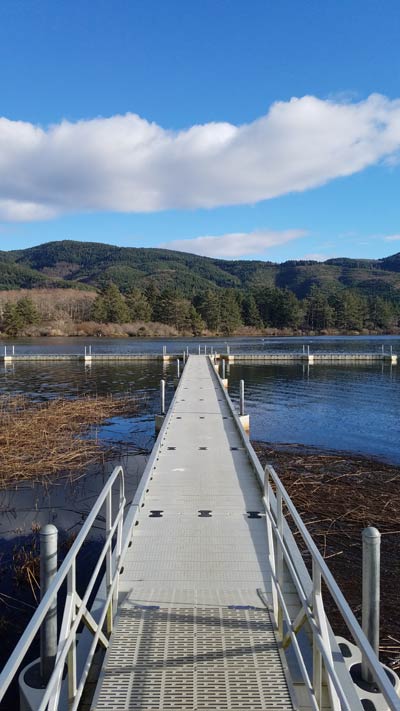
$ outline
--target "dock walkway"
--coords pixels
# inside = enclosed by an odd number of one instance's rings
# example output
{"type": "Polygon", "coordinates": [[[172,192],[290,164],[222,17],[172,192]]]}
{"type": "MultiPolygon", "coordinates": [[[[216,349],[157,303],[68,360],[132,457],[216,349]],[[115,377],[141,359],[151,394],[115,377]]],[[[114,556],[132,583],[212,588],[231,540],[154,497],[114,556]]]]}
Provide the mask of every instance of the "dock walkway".
{"type": "Polygon", "coordinates": [[[168,414],[158,458],[155,463],[139,525],[135,527],[132,544],[125,559],[119,587],[125,597],[119,611],[92,708],[97,711],[180,709],[278,709],[285,711],[293,708],[277,641],[269,613],[257,593],[258,588],[267,591],[271,589],[265,521],[261,492],[255,474],[210,360],[204,356],[190,356],[168,414]]]}

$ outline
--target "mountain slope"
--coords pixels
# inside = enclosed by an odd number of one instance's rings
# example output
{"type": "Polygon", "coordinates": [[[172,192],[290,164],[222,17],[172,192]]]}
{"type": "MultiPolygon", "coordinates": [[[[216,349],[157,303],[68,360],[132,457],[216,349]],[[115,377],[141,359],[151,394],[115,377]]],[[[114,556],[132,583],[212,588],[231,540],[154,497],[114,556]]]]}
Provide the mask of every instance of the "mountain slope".
{"type": "Polygon", "coordinates": [[[0,252],[0,289],[39,286],[61,286],[91,288],[100,287],[111,280],[117,284],[121,290],[126,291],[134,286],[145,286],[150,280],[160,287],[176,287],[189,296],[211,287],[232,287],[244,289],[276,286],[291,289],[299,298],[305,298],[314,284],[330,292],[352,287],[366,294],[375,294],[400,297],[400,253],[380,260],[352,259],[331,259],[322,263],[310,261],[289,261],[281,264],[259,261],[238,260],[232,261],[203,257],[186,253],[154,248],[129,248],[103,244],[73,241],[49,242],[26,250],[0,252]]]}

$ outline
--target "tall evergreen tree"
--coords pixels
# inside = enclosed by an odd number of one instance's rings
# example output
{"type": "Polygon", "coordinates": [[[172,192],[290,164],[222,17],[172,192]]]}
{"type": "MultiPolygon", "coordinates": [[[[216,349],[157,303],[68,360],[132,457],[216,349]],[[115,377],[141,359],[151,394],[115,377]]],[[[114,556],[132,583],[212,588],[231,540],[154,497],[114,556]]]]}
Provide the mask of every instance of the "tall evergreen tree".
{"type": "Polygon", "coordinates": [[[150,321],[152,313],[152,309],[145,295],[137,288],[132,288],[126,296],[126,305],[129,311],[130,320],[135,321],[142,321],[146,322],[150,321]]]}
{"type": "Polygon", "coordinates": [[[6,303],[4,308],[3,315],[2,327],[4,332],[9,336],[13,336],[14,337],[18,336],[23,329],[26,324],[21,314],[18,310],[16,304],[6,303]]]}
{"type": "Polygon", "coordinates": [[[257,305],[254,295],[250,293],[246,293],[243,298],[241,303],[242,317],[243,321],[246,326],[251,326],[257,328],[262,327],[262,321],[257,305]]]}
{"type": "Polygon", "coordinates": [[[212,331],[217,331],[220,329],[221,321],[221,303],[219,295],[217,291],[209,288],[204,294],[200,295],[196,304],[197,310],[205,322],[208,329],[212,331]]]}
{"type": "Polygon", "coordinates": [[[128,308],[123,297],[120,292],[117,286],[111,282],[104,290],[101,295],[96,298],[92,308],[92,318],[97,321],[101,322],[120,323],[128,322],[130,317],[128,308]]]}
{"type": "Polygon", "coordinates": [[[39,314],[31,298],[27,296],[19,299],[16,305],[16,310],[20,315],[25,325],[31,325],[39,322],[40,319],[39,314]]]}
{"type": "Polygon", "coordinates": [[[232,289],[224,289],[220,295],[220,303],[221,323],[220,330],[225,335],[231,335],[242,323],[239,303],[234,290],[232,289]]]}

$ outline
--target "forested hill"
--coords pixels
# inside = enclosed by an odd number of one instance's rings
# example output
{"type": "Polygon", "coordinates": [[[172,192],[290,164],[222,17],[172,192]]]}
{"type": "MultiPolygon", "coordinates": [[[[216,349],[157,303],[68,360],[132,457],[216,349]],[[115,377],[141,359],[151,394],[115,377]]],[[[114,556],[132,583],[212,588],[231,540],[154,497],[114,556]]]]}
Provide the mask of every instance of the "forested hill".
{"type": "Polygon", "coordinates": [[[248,291],[252,291],[267,287],[277,287],[291,290],[298,298],[304,299],[316,286],[328,294],[346,289],[354,289],[367,296],[375,295],[394,300],[400,299],[400,253],[380,260],[352,259],[330,259],[323,263],[311,261],[290,261],[280,264],[270,262],[241,260],[236,261],[207,258],[186,253],[154,248],[128,248],[96,243],[72,241],[52,242],[24,250],[0,252],[0,289],[51,287],[102,288],[112,280],[122,292],[127,292],[134,287],[145,288],[150,282],[160,289],[175,288],[188,298],[210,287],[233,288],[248,291]]]}

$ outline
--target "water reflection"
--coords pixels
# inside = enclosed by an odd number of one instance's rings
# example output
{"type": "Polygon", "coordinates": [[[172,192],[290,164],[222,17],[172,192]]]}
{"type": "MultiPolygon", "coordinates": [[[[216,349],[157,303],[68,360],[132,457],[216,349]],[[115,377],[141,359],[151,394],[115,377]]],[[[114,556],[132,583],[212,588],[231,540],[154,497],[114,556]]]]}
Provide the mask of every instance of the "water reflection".
{"type": "Polygon", "coordinates": [[[399,418],[400,402],[400,378],[399,367],[381,364],[371,365],[322,366],[318,365],[247,365],[233,364],[230,369],[229,380],[230,392],[234,401],[238,401],[239,379],[245,379],[246,407],[251,416],[251,434],[254,439],[277,443],[296,443],[332,449],[343,450],[378,457],[394,463],[400,463],[400,422],[399,418]]]}
{"type": "MultiPolygon", "coordinates": [[[[225,352],[228,344],[233,352],[302,352],[303,346],[310,345],[310,352],[359,352],[380,353],[383,344],[386,351],[392,346],[394,352],[400,353],[400,336],[319,336],[285,337],[185,338],[164,339],[162,338],[144,339],[74,338],[53,338],[17,339],[13,340],[16,354],[21,353],[73,353],[83,355],[85,347],[92,345],[92,353],[156,353],[161,355],[164,344],[168,353],[182,353],[187,348],[193,353],[197,353],[199,344],[203,353],[206,346],[208,353],[212,347],[216,351],[225,352]]],[[[0,347],[6,346],[11,353],[11,341],[0,340],[0,347]]]]}

